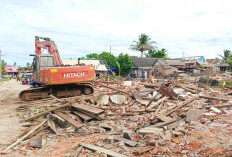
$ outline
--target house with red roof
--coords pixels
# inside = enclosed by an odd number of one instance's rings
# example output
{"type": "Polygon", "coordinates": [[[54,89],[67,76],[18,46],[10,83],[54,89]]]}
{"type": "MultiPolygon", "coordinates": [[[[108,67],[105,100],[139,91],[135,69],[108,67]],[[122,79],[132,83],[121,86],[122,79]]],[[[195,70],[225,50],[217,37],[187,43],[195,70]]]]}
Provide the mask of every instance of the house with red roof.
{"type": "Polygon", "coordinates": [[[18,68],[19,67],[15,67],[10,65],[6,65],[5,68],[6,74],[8,75],[15,76],[19,73],[18,68]]]}

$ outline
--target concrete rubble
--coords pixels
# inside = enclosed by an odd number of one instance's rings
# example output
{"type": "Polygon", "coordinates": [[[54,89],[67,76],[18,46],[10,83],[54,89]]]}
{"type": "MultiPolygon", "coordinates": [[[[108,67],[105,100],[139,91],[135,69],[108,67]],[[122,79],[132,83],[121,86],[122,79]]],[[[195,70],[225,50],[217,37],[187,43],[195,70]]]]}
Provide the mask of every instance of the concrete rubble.
{"type": "MultiPolygon", "coordinates": [[[[14,145],[11,150],[18,151],[21,154],[30,156],[33,152],[41,155],[43,149],[43,156],[149,156],[232,156],[232,102],[231,89],[224,92],[222,87],[203,88],[196,85],[194,79],[184,79],[186,80],[167,81],[153,80],[152,82],[148,79],[143,82],[139,80],[125,81],[102,81],[100,80],[95,83],[94,94],[87,96],[80,96],[68,98],[52,98],[25,102],[18,107],[19,116],[21,117],[22,122],[26,122],[21,134],[13,143],[24,136],[28,134],[22,141],[20,145],[14,145]],[[39,125],[42,125],[36,129],[33,129],[39,125]]],[[[7,153],[11,149],[7,149],[7,151],[3,150],[2,153],[7,153]]]]}

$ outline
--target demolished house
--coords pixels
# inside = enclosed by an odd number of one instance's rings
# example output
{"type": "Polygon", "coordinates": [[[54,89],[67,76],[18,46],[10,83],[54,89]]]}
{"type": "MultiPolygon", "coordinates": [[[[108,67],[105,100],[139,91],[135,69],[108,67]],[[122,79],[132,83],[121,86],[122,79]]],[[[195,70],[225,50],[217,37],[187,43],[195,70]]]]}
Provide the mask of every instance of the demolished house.
{"type": "Polygon", "coordinates": [[[198,75],[203,76],[207,74],[209,71],[212,74],[214,74],[220,71],[220,68],[214,65],[212,60],[208,60],[208,61],[203,57],[205,56],[195,56],[191,57],[186,57],[184,58],[185,66],[183,70],[190,75],[198,75]],[[210,63],[207,62],[212,62],[210,63]]]}
{"type": "Polygon", "coordinates": [[[156,61],[153,67],[154,74],[156,78],[160,77],[161,78],[168,77],[174,75],[172,76],[177,76],[178,74],[178,69],[176,67],[172,66],[170,66],[170,63],[174,65],[176,65],[175,61],[177,60],[174,60],[174,63],[172,60],[156,59],[156,61]]]}

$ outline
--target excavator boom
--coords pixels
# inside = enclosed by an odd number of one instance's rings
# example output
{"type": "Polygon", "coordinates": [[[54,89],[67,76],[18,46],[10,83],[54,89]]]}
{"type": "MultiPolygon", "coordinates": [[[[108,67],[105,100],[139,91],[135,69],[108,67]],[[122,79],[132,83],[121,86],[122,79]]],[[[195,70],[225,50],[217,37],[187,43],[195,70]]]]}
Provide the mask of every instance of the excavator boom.
{"type": "Polygon", "coordinates": [[[60,56],[59,52],[56,45],[54,41],[53,41],[49,38],[35,36],[35,48],[37,56],[40,56],[42,53],[42,49],[44,49],[48,50],[48,53],[54,56],[54,61],[56,66],[62,65],[63,63],[60,56]],[[42,40],[44,41],[41,41],[42,40]]]}

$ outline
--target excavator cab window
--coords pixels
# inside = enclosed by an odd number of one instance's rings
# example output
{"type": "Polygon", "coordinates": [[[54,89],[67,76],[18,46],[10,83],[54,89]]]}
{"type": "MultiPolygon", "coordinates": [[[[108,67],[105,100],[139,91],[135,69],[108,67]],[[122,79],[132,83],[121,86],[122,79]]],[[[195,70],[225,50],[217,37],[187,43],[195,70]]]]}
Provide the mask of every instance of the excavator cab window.
{"type": "Polygon", "coordinates": [[[40,59],[40,66],[41,68],[46,67],[53,67],[54,65],[54,60],[53,56],[41,56],[40,59]]]}

